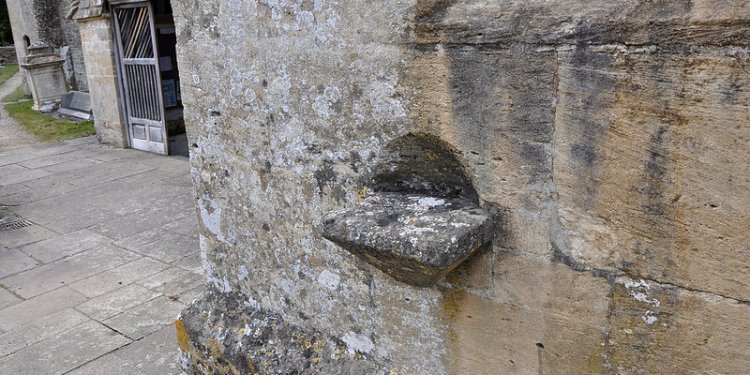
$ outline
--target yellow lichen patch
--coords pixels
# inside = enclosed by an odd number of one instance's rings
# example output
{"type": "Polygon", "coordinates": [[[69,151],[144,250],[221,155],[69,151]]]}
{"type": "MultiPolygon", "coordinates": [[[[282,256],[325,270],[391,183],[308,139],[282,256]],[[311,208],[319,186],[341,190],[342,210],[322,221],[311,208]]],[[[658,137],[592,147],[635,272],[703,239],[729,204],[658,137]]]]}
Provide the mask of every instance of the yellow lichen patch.
{"type": "Polygon", "coordinates": [[[176,335],[177,343],[180,349],[184,352],[189,352],[189,339],[184,323],[180,320],[175,320],[176,335]]]}
{"type": "Polygon", "coordinates": [[[323,352],[323,348],[324,349],[327,342],[327,340],[323,339],[321,339],[317,341],[312,345],[313,350],[317,353],[319,354],[323,352]]]}
{"type": "Polygon", "coordinates": [[[368,188],[365,186],[356,191],[356,199],[357,203],[358,203],[366,198],[368,192],[368,188]]]}

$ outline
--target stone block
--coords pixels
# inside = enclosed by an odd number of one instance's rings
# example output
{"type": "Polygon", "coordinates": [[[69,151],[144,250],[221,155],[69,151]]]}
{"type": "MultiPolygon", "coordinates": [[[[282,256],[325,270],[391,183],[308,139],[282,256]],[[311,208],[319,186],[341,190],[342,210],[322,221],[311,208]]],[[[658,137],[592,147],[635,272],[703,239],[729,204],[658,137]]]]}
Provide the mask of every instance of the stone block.
{"type": "Polygon", "coordinates": [[[0,310],[18,303],[23,300],[14,295],[9,291],[1,287],[0,288],[0,310]]]}
{"type": "Polygon", "coordinates": [[[25,298],[30,298],[61,287],[129,262],[139,258],[140,256],[120,248],[110,245],[93,249],[75,255],[4,279],[3,283],[8,289],[25,298]]]}
{"type": "Polygon", "coordinates": [[[89,230],[86,229],[56,236],[52,238],[22,247],[21,251],[35,259],[43,263],[49,263],[96,247],[100,247],[105,245],[111,243],[110,239],[89,230]]]}
{"type": "Polygon", "coordinates": [[[74,307],[87,299],[83,296],[68,287],[64,287],[24,301],[0,310],[0,330],[10,331],[26,323],[39,320],[65,309],[74,307]]]}
{"type": "Polygon", "coordinates": [[[195,254],[199,251],[199,245],[196,237],[183,235],[158,229],[149,229],[155,226],[172,220],[175,218],[158,211],[152,213],[137,213],[102,225],[98,230],[113,238],[120,239],[116,244],[133,251],[156,258],[164,262],[171,263],[195,254]],[[122,222],[129,222],[131,227],[123,229],[122,222]],[[134,223],[134,218],[139,221],[134,223]]]}
{"type": "Polygon", "coordinates": [[[0,335],[0,357],[4,357],[38,342],[61,333],[69,330],[81,324],[92,321],[87,317],[72,309],[68,308],[40,319],[34,320],[28,323],[14,327],[11,331],[0,335]]]}
{"type": "Polygon", "coordinates": [[[592,267],[620,269],[665,282],[746,300],[750,297],[746,258],[750,203],[741,193],[750,188],[750,166],[742,155],[750,151],[744,139],[750,138],[750,130],[744,125],[750,100],[747,76],[739,73],[749,68],[746,60],[706,52],[693,55],[604,54],[590,51],[578,50],[562,55],[559,87],[561,98],[558,106],[555,175],[561,208],[560,215],[571,257],[592,267]]]}
{"type": "Polygon", "coordinates": [[[107,271],[70,284],[71,288],[90,298],[95,297],[141,280],[146,279],[169,267],[166,264],[149,258],[144,257],[131,262],[111,269],[107,271]]]}
{"type": "MultiPolygon", "coordinates": [[[[0,279],[17,274],[35,267],[40,264],[40,263],[22,252],[14,249],[0,249],[0,279]]],[[[1,234],[0,238],[2,238],[1,234]]]]}
{"type": "Polygon", "coordinates": [[[419,195],[395,193],[377,193],[366,197],[355,208],[333,212],[324,219],[323,235],[401,282],[421,286],[430,286],[453,269],[479,249],[488,245],[494,236],[493,229],[494,224],[490,215],[466,199],[444,199],[419,195]]]}
{"type": "MultiPolygon", "coordinates": [[[[146,278],[137,281],[137,284],[149,289],[171,297],[175,297],[204,284],[204,279],[203,274],[184,270],[180,268],[174,267],[146,278]]],[[[184,303],[189,303],[191,300],[183,300],[184,303]]]]}
{"type": "Polygon", "coordinates": [[[77,306],[77,310],[98,321],[102,321],[124,311],[142,304],[160,296],[161,293],[150,291],[137,285],[129,285],[113,291],[99,296],[77,306]]]}
{"type": "Polygon", "coordinates": [[[67,373],[67,375],[151,375],[142,371],[129,362],[113,354],[107,354],[88,363],[72,371],[67,373]]]}
{"type": "Polygon", "coordinates": [[[40,169],[28,169],[21,171],[17,171],[14,173],[5,175],[0,182],[0,186],[5,187],[12,185],[26,182],[41,178],[50,175],[50,173],[44,170],[40,169]]]}
{"type": "Polygon", "coordinates": [[[613,289],[606,275],[598,275],[590,271],[577,271],[566,265],[552,262],[548,259],[522,256],[515,256],[501,253],[496,255],[492,271],[494,288],[492,298],[496,303],[508,304],[580,321],[602,329],[606,329],[609,306],[609,297],[613,289]]]}
{"type": "Polygon", "coordinates": [[[591,324],[585,320],[559,315],[522,306],[497,303],[462,291],[453,291],[448,294],[444,302],[447,327],[446,342],[451,351],[449,369],[450,373],[483,374],[600,374],[605,372],[605,356],[606,328],[591,324]]]}
{"type": "Polygon", "coordinates": [[[115,355],[126,360],[134,365],[138,369],[148,374],[178,375],[182,374],[182,370],[178,356],[177,338],[174,324],[170,324],[132,344],[117,350],[115,355]]]}
{"type": "MultiPolygon", "coordinates": [[[[11,249],[47,239],[55,236],[58,234],[51,230],[39,225],[34,224],[30,226],[26,226],[19,228],[0,232],[0,245],[2,250],[7,249],[11,249]]],[[[19,266],[9,264],[4,267],[12,268],[16,268],[19,266]]],[[[20,255],[16,253],[15,257],[20,257],[20,255]]],[[[26,264],[30,264],[28,260],[25,260],[26,264]]]]}
{"type": "Polygon", "coordinates": [[[104,324],[133,339],[137,340],[154,332],[169,324],[173,323],[182,309],[185,308],[185,304],[171,300],[165,296],[162,296],[127,310],[104,321],[104,324]]]}
{"type": "Polygon", "coordinates": [[[476,44],[480,43],[510,45],[523,43],[533,45],[573,45],[577,43],[595,44],[662,45],[679,44],[723,46],[742,42],[748,33],[740,26],[750,11],[746,3],[736,2],[722,3],[720,7],[710,0],[703,0],[686,3],[680,2],[666,4],[633,2],[617,3],[602,0],[585,3],[576,2],[536,0],[519,3],[511,1],[498,1],[490,3],[482,0],[466,0],[446,4],[439,1],[423,1],[416,10],[415,23],[408,39],[414,43],[476,44]],[[699,35],[694,35],[697,29],[703,32],[699,35]]]}
{"type": "Polygon", "coordinates": [[[111,351],[129,343],[128,339],[107,327],[95,322],[88,322],[74,328],[75,334],[70,331],[66,331],[41,341],[0,359],[0,372],[7,374],[62,374],[67,372],[111,351]]]}
{"type": "Polygon", "coordinates": [[[681,289],[648,281],[623,277],[618,279],[614,291],[610,333],[608,341],[608,361],[611,369],[620,374],[732,374],[745,372],[750,364],[750,353],[746,344],[750,341],[750,323],[747,318],[750,308],[746,303],[709,294],[681,289]]]}

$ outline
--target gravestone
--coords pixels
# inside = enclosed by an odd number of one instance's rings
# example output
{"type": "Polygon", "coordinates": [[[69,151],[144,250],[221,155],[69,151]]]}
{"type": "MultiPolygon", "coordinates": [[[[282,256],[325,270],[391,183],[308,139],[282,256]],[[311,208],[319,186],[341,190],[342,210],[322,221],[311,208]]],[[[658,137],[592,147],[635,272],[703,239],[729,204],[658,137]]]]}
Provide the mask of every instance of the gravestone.
{"type": "Polygon", "coordinates": [[[69,116],[85,119],[90,119],[92,110],[91,103],[91,99],[88,93],[74,91],[63,95],[58,113],[69,116]]]}

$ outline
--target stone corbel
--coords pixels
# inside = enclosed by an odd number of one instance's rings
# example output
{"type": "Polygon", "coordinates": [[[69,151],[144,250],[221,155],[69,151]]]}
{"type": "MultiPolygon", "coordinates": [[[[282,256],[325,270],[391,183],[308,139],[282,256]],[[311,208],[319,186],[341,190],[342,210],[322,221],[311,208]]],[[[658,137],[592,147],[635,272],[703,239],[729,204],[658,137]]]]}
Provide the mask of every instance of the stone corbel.
{"type": "Polygon", "coordinates": [[[435,136],[423,134],[410,134],[392,142],[387,148],[382,163],[377,166],[370,192],[354,207],[332,212],[325,217],[323,223],[323,236],[399,281],[418,286],[431,286],[474,254],[489,246],[494,236],[493,216],[479,206],[477,195],[453,149],[435,136]]]}

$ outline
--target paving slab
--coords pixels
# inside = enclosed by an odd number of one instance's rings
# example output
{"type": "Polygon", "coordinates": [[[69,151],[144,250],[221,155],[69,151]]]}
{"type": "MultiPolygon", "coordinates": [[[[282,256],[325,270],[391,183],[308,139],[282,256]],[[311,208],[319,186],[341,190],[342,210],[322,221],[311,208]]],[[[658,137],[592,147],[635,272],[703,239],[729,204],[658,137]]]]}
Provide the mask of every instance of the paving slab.
{"type": "Polygon", "coordinates": [[[0,195],[7,193],[2,198],[3,203],[7,205],[18,206],[27,204],[77,189],[79,187],[60,179],[53,175],[27,183],[14,185],[6,188],[0,188],[0,195]]]}
{"type": "Polygon", "coordinates": [[[78,169],[72,172],[78,177],[73,183],[81,187],[86,187],[115,180],[149,171],[154,169],[154,167],[132,161],[117,161],[119,162],[106,163],[107,167],[102,169],[100,165],[94,165],[88,168],[78,169]]]}
{"type": "Polygon", "coordinates": [[[90,321],[43,340],[7,356],[0,358],[0,374],[41,374],[50,375],[63,374],[124,345],[132,341],[100,323],[90,321]]]}
{"type": "Polygon", "coordinates": [[[0,186],[7,186],[25,182],[48,176],[51,174],[51,173],[41,169],[26,169],[26,170],[8,174],[4,175],[0,177],[0,186]]]}
{"type": "Polygon", "coordinates": [[[107,245],[102,247],[89,250],[64,259],[35,268],[2,280],[2,284],[11,291],[24,298],[30,298],[102,272],[118,266],[138,259],[138,255],[113,245],[107,245]]]}
{"type": "Polygon", "coordinates": [[[207,287],[205,284],[198,287],[184,292],[178,296],[178,301],[186,304],[190,304],[197,299],[204,295],[207,291],[207,287]]]}
{"type": "Polygon", "coordinates": [[[13,353],[26,347],[86,322],[92,320],[81,313],[71,309],[65,309],[51,315],[46,319],[41,319],[32,321],[28,324],[22,325],[7,333],[0,335],[0,357],[13,353]]]}
{"type": "MultiPolygon", "coordinates": [[[[71,232],[87,228],[100,222],[108,220],[119,215],[109,210],[96,207],[85,206],[83,207],[65,209],[65,216],[53,216],[45,213],[46,219],[37,221],[42,223],[51,229],[61,233],[71,232]]],[[[53,205],[47,208],[59,213],[63,210],[57,210],[53,207],[59,207],[59,201],[57,205],[53,205]]]]}
{"type": "Polygon", "coordinates": [[[191,236],[192,235],[196,235],[198,226],[197,217],[196,215],[188,215],[166,224],[162,227],[165,229],[179,234],[191,236]]]}
{"type": "Polygon", "coordinates": [[[33,226],[0,233],[0,374],[131,374],[135,375],[180,373],[173,328],[174,320],[187,303],[205,292],[199,254],[194,196],[187,159],[168,157],[131,150],[114,149],[97,143],[94,137],[35,146],[0,152],[0,221],[28,220],[33,226]],[[119,240],[137,251],[116,245],[119,240]],[[113,351],[128,347],[117,356],[113,351]],[[131,339],[140,339],[131,345],[131,339]]]}
{"type": "Polygon", "coordinates": [[[14,305],[23,301],[23,300],[4,288],[0,287],[0,310],[10,306],[14,305]]]}
{"type": "Polygon", "coordinates": [[[31,226],[18,229],[0,232],[0,246],[4,247],[9,249],[29,244],[57,236],[58,233],[37,224],[31,226]]]}
{"type": "Polygon", "coordinates": [[[204,283],[204,278],[202,273],[197,273],[179,268],[171,268],[137,282],[138,284],[157,292],[159,292],[167,296],[177,296],[189,290],[196,288],[204,283]]]}
{"type": "Polygon", "coordinates": [[[182,373],[178,359],[178,350],[176,346],[176,332],[173,324],[162,328],[151,334],[116,351],[115,355],[126,360],[140,370],[149,375],[176,375],[182,373]]]}
{"type": "Polygon", "coordinates": [[[35,145],[33,146],[14,150],[0,154],[0,166],[17,163],[42,157],[62,154],[76,150],[74,146],[63,142],[64,143],[35,145]]]}
{"type": "Polygon", "coordinates": [[[22,247],[21,251],[35,259],[43,263],[49,263],[93,248],[102,246],[111,243],[110,239],[87,229],[82,230],[57,236],[46,240],[22,247]]]}
{"type": "Polygon", "coordinates": [[[147,254],[152,257],[168,263],[179,261],[189,256],[194,255],[199,251],[199,241],[197,235],[188,236],[167,231],[160,228],[155,229],[148,229],[142,232],[125,235],[124,231],[120,230],[117,235],[110,231],[110,236],[123,237],[120,241],[116,242],[117,245],[142,254],[147,254]]]}
{"type": "Polygon", "coordinates": [[[76,282],[69,286],[87,297],[92,298],[117,289],[137,281],[142,280],[169,268],[169,265],[147,257],[143,257],[134,261],[114,268],[107,271],[76,282]]]}
{"type": "Polygon", "coordinates": [[[71,172],[86,168],[93,168],[97,166],[101,167],[102,161],[91,159],[78,159],[74,160],[44,167],[43,169],[51,173],[56,173],[71,172]]]}
{"type": "Polygon", "coordinates": [[[62,163],[67,162],[73,161],[81,159],[82,155],[82,151],[77,150],[57,155],[45,156],[37,158],[18,162],[17,165],[30,169],[36,169],[51,166],[62,163]]]}
{"type": "Polygon", "coordinates": [[[31,269],[40,264],[40,263],[21,251],[13,249],[6,249],[4,250],[0,250],[0,280],[6,277],[31,269]]]}
{"type": "Polygon", "coordinates": [[[85,297],[68,287],[64,287],[48,293],[47,293],[0,310],[0,330],[10,331],[29,322],[46,318],[51,315],[67,308],[71,308],[85,301],[85,297]]]}
{"type": "Polygon", "coordinates": [[[28,171],[28,168],[26,168],[17,164],[8,164],[10,165],[0,166],[0,179],[7,175],[12,175],[14,174],[23,172],[28,171]]]}
{"type": "Polygon", "coordinates": [[[161,293],[149,290],[139,285],[129,285],[124,287],[100,296],[83,303],[76,308],[79,311],[96,320],[101,321],[116,315],[124,311],[147,302],[162,295],[161,293]]]}
{"type": "Polygon", "coordinates": [[[150,375],[138,369],[131,363],[113,354],[108,354],[69,372],[65,375],[150,375]]]}
{"type": "Polygon", "coordinates": [[[177,262],[173,263],[176,266],[196,273],[203,274],[202,261],[200,254],[196,254],[187,257],[177,262]]]}
{"type": "Polygon", "coordinates": [[[136,340],[156,331],[165,326],[173,323],[178,315],[186,306],[185,304],[171,300],[165,296],[162,296],[128,310],[104,321],[104,324],[122,333],[132,339],[136,340]]]}

